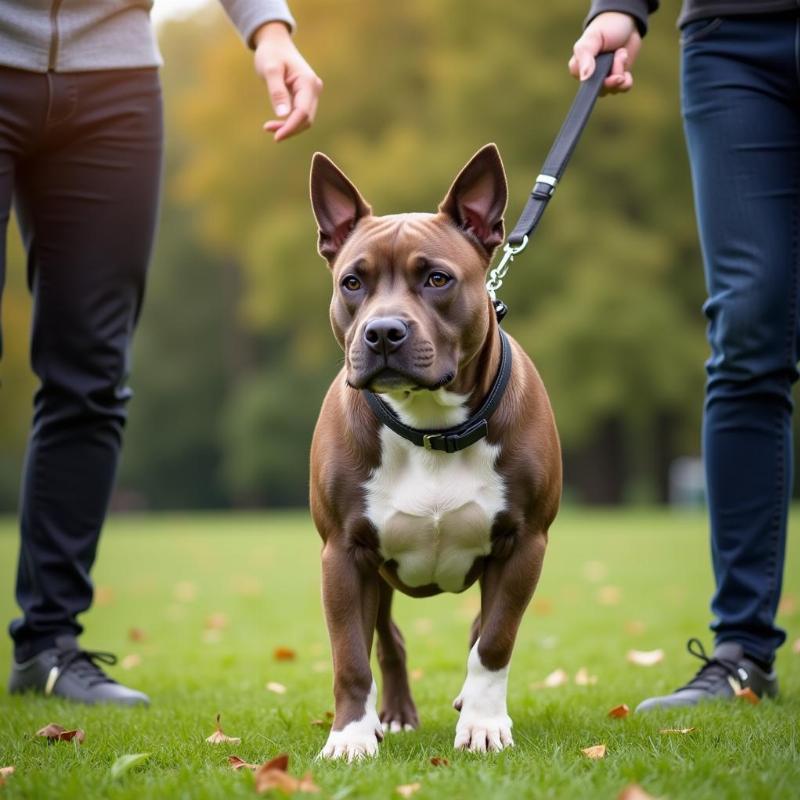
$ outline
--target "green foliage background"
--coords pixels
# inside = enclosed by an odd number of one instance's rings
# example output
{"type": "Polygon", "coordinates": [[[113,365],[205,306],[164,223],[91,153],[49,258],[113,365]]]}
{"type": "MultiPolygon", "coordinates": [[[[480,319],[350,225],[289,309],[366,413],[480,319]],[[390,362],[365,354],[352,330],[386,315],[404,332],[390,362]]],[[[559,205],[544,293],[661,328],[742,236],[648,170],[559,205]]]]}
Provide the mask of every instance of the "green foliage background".
{"type": "MultiPolygon", "coordinates": [[[[535,4],[525,0],[407,0],[402,3],[318,0],[294,0],[298,45],[326,82],[317,123],[309,133],[276,147],[260,128],[270,114],[265,88],[254,74],[250,57],[217,6],[161,29],[167,126],[167,167],[161,229],[136,348],[131,415],[117,503],[153,507],[200,507],[261,504],[293,505],[305,502],[307,450],[321,396],[342,359],[328,327],[329,275],[315,251],[315,228],[306,195],[311,153],[323,149],[345,169],[379,213],[434,209],[459,167],[487,140],[499,144],[510,182],[509,221],[513,223],[575,92],[565,65],[588,5],[582,0],[535,4]]],[[[531,248],[515,263],[502,295],[512,308],[505,327],[527,347],[549,387],[565,448],[568,495],[585,500],[613,501],[662,498],[668,465],[675,455],[697,453],[705,351],[702,276],[679,112],[677,35],[669,6],[654,18],[636,69],[632,95],[602,100],[531,248]]],[[[4,307],[3,411],[0,420],[0,505],[12,508],[33,383],[23,370],[27,339],[22,257],[15,243],[4,307]]]]}

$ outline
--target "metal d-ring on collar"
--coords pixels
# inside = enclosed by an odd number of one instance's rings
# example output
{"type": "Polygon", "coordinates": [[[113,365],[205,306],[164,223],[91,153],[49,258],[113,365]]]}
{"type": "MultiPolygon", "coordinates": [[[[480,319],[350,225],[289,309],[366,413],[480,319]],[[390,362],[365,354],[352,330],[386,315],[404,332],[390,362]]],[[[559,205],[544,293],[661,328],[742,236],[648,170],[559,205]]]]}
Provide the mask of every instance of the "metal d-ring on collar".
{"type": "Polygon", "coordinates": [[[512,368],[512,353],[508,336],[498,327],[501,343],[501,352],[497,375],[489,392],[478,410],[462,424],[444,429],[417,429],[403,423],[392,409],[376,394],[367,390],[363,390],[363,395],[378,420],[400,436],[418,446],[428,450],[452,453],[463,450],[488,435],[488,420],[499,405],[509,381],[512,368]]]}

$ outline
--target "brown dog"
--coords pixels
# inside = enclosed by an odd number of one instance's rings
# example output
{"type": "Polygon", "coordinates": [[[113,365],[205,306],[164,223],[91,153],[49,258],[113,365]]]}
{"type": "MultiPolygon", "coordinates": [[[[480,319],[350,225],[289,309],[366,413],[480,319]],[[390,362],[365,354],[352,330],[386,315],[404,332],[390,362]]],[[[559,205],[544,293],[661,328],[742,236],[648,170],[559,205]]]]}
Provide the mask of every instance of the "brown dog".
{"type": "Polygon", "coordinates": [[[315,154],[311,172],[311,199],[319,230],[319,251],[331,268],[334,286],[330,317],[335,335],[345,352],[345,365],[327,393],[315,432],[311,456],[311,510],[322,541],[322,589],[334,665],[335,719],[322,757],[352,759],[375,754],[383,733],[415,729],[419,720],[409,687],[403,638],[390,616],[394,589],[415,597],[462,591],[479,579],[482,608],[472,627],[466,679],[454,705],[460,712],[454,747],[483,752],[513,745],[506,705],[508,669],[518,627],[538,581],[551,524],[557,512],[561,489],[560,447],[549,401],[538,373],[520,346],[501,333],[484,283],[492,253],[501,242],[508,186],[496,146],[482,148],[461,171],[435,214],[417,213],[377,217],[345,175],[325,155],[315,154]],[[382,709],[378,714],[376,686],[370,668],[370,653],[375,631],[382,677],[382,709]],[[495,404],[486,424],[475,415],[489,394],[495,404]],[[465,420],[472,433],[458,441],[437,432],[463,431],[465,420]],[[394,430],[404,424],[411,427],[413,441],[394,430]]]}

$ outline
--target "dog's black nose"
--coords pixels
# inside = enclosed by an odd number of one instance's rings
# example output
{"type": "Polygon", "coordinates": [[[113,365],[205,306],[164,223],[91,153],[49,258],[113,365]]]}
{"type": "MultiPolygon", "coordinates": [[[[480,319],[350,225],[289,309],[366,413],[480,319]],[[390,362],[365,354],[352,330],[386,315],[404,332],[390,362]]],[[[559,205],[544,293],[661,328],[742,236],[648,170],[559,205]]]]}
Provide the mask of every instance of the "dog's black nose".
{"type": "Polygon", "coordinates": [[[398,349],[407,338],[409,330],[407,324],[398,318],[386,317],[380,317],[370,320],[364,327],[364,339],[367,345],[374,353],[391,353],[398,349]]]}

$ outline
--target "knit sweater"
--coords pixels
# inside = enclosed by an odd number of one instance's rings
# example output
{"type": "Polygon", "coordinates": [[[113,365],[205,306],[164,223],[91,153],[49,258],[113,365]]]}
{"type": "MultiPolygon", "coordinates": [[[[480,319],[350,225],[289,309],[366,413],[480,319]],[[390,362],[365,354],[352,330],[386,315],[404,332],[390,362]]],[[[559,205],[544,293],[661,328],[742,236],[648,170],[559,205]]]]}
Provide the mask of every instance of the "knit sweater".
{"type": "MultiPolygon", "coordinates": [[[[156,67],[162,64],[150,18],[151,0],[0,0],[0,65],[38,72],[56,71],[61,72],[156,67]]],[[[268,21],[281,21],[293,29],[294,21],[285,0],[219,0],[247,45],[253,47],[252,37],[259,27],[268,21]]]]}

